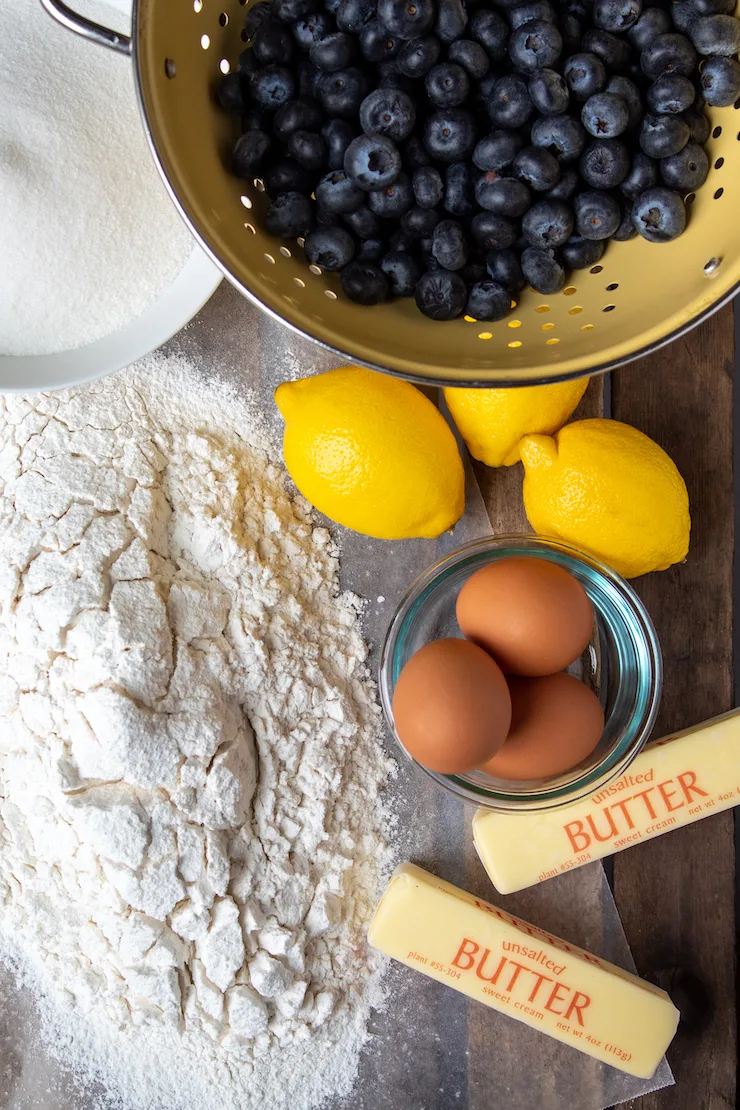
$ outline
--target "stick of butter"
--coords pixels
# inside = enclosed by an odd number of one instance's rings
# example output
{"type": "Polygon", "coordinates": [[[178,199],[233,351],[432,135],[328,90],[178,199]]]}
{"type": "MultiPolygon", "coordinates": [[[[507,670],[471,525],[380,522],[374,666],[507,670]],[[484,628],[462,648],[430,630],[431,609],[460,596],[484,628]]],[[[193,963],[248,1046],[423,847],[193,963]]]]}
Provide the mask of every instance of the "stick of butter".
{"type": "Polygon", "coordinates": [[[506,895],[729,808],[740,803],[740,710],[735,710],[696,727],[652,743],[635,759],[626,773],[585,799],[547,812],[503,814],[479,809],[473,820],[474,844],[486,871],[497,890],[506,895]]]}
{"type": "Polygon", "coordinates": [[[369,943],[382,952],[454,989],[619,1069],[641,1078],[651,1077],[676,1032],[679,1015],[666,993],[644,980],[512,916],[408,862],[397,868],[378,906],[369,929],[369,943]]]}

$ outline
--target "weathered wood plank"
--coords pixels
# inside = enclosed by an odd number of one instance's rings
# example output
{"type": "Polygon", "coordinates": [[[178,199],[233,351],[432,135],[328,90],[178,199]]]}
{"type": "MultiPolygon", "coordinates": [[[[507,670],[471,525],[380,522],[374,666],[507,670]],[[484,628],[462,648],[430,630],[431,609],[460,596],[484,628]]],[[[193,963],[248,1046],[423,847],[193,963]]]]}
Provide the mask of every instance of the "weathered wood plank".
{"type": "MultiPolygon", "coordinates": [[[[687,726],[731,708],[733,701],[732,666],[732,566],[733,562],[732,385],[734,358],[733,312],[730,306],[671,346],[613,375],[612,410],[614,417],[631,423],[657,440],[671,454],[688,483],[692,515],[692,539],[688,562],[667,572],[650,575],[634,583],[655,621],[664,652],[665,680],[658,734],[687,726]]],[[[647,975],[659,968],[682,967],[699,978],[709,993],[714,1011],[703,1029],[681,1029],[668,1055],[678,1086],[633,1101],[632,1110],[725,1110],[735,1106],[736,1052],[733,816],[729,812],[617,855],[614,861],[614,892],[639,971],[647,975]]]]}

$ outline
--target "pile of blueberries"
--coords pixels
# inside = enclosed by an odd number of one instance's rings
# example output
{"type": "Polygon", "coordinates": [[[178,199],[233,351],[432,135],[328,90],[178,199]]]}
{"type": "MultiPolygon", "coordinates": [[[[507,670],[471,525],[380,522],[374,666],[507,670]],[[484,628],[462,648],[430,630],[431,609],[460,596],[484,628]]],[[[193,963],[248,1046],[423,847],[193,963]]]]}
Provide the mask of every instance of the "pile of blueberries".
{"type": "Polygon", "coordinates": [[[477,0],[268,0],[249,7],[245,20],[246,47],[235,70],[221,78],[215,95],[222,109],[240,116],[243,131],[233,150],[231,168],[241,178],[261,177],[271,202],[264,219],[267,230],[280,238],[304,237],[306,259],[327,271],[339,271],[345,296],[369,306],[393,296],[414,296],[420,312],[437,321],[462,315],[495,322],[509,313],[512,298],[527,284],[541,294],[554,294],[564,286],[567,271],[595,265],[610,239],[625,240],[638,233],[658,244],[678,237],[687,225],[684,198],[706,180],[709,124],[702,106],[730,106],[740,97],[740,21],[731,15],[736,0],[558,0],[477,0]]]}

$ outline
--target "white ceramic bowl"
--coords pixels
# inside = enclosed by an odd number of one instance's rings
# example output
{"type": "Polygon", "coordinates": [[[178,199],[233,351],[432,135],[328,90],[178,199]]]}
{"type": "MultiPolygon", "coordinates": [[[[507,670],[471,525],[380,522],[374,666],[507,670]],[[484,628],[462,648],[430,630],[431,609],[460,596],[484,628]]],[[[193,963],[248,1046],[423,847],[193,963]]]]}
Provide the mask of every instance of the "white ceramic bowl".
{"type": "Polygon", "coordinates": [[[211,296],[224,276],[199,247],[195,247],[180,274],[151,307],[129,323],[113,333],[77,349],[45,355],[19,356],[0,355],[0,392],[28,392],[58,389],[94,380],[125,367],[159,347],[187,324],[211,296]]]}

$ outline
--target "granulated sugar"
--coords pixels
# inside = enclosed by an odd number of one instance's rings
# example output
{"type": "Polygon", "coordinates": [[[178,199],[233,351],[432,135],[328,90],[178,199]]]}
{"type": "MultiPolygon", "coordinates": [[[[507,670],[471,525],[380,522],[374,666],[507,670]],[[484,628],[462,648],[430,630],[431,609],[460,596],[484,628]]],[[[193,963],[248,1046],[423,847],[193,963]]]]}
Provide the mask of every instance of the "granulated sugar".
{"type": "Polygon", "coordinates": [[[81,1080],[99,1082],[111,1103],[133,1110],[308,1109],[353,1087],[371,1008],[381,1001],[381,962],[365,943],[366,926],[389,863],[381,789],[391,769],[380,744],[379,713],[365,661],[357,597],[338,592],[338,554],[327,531],[312,526],[307,506],[285,493],[283,471],[271,463],[249,403],[201,390],[186,363],[156,358],[89,388],[0,399],[0,891],[4,952],[39,999],[47,1042],[81,1080]]]}
{"type": "MultiPolygon", "coordinates": [[[[43,10],[39,0],[3,0],[0,13],[0,355],[42,354],[74,348],[113,332],[149,308],[179,274],[194,244],[165,190],[147,147],[135,97],[132,60],[86,41],[58,26],[43,10]]],[[[120,25],[120,17],[100,4],[92,13],[120,25]]]]}

